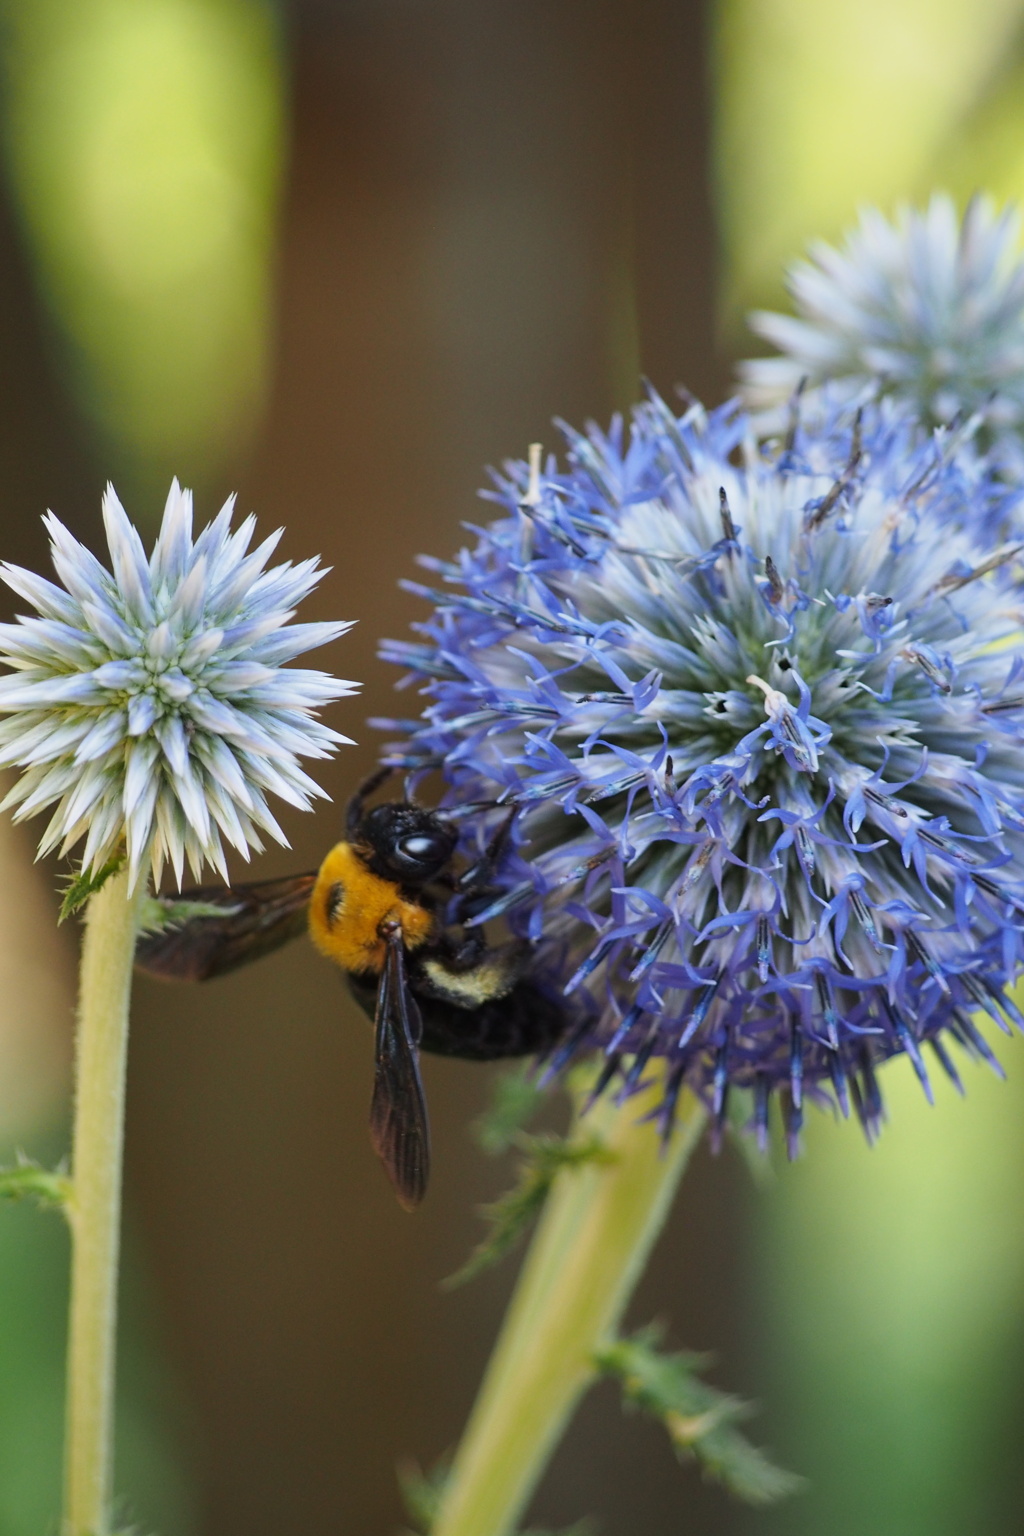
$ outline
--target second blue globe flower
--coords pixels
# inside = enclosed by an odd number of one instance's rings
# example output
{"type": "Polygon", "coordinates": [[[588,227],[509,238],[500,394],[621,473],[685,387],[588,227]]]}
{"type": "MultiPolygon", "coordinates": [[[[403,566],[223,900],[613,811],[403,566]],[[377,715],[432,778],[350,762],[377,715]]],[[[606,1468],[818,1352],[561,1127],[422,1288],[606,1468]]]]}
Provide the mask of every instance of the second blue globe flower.
{"type": "Polygon", "coordinates": [[[780,1099],[791,1150],[798,1142],[805,1096],[854,1107],[870,1136],[882,1121],[877,1065],[905,1052],[929,1091],[924,1045],[956,1080],[950,1042],[994,1060],[973,1015],[1016,1016],[1004,993],[1021,968],[1024,931],[1024,675],[1016,543],[993,544],[981,531],[1013,525],[1015,492],[991,479],[982,459],[940,432],[932,439],[887,403],[791,436],[780,453],[759,452],[733,406],[708,416],[696,405],[679,418],[655,396],[636,410],[631,431],[568,433],[568,465],[510,464],[496,486],[500,513],[452,563],[428,560],[436,585],[415,587],[433,606],[417,641],[384,648],[428,696],[423,715],[405,721],[389,758],[414,776],[441,769],[471,857],[511,818],[509,849],[491,915],[541,943],[577,1013],[551,1071],[588,1049],[603,1053],[598,1087],[636,1088],[652,1055],[666,1058],[665,1130],[684,1083],[705,1097],[720,1127],[730,1086],[751,1090],[754,1126],[765,1137],[772,1098],[780,1099]]]}

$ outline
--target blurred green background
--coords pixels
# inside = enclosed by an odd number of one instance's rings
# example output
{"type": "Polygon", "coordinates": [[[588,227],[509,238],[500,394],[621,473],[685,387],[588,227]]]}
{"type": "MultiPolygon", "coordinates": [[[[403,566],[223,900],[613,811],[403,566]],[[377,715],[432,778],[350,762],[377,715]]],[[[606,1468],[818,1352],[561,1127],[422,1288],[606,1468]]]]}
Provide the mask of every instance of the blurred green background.
{"type": "MultiPolygon", "coordinates": [[[[365,699],[340,705],[336,722],[360,741],[322,775],[337,802],[371,763],[375,745],[362,717],[388,711],[391,679],[374,658],[378,636],[403,632],[417,607],[395,587],[417,551],[453,548],[486,464],[553,436],[551,417],[602,418],[636,398],[640,374],[717,399],[727,390],[749,306],[782,302],[782,268],[813,236],[837,237],[862,205],[978,188],[1024,199],[1024,7],[1019,0],[504,0],[0,0],[0,485],[4,557],[43,568],[40,514],[48,505],[96,544],[100,487],[111,476],[137,521],[153,526],[171,473],[194,485],[206,515],[234,487],[295,556],[320,550],[335,569],[313,606],[361,622],[328,662],[366,682],[365,699]]],[[[283,1531],[391,1536],[401,1522],[393,1465],[404,1454],[429,1463],[456,1440],[509,1290],[511,1269],[450,1295],[437,1289],[476,1237],[475,1207],[509,1177],[474,1151],[465,1128],[487,1098],[488,1073],[463,1063],[427,1063],[438,1171],[429,1203],[412,1221],[396,1209],[366,1144],[370,1035],[323,963],[299,947],[195,993],[139,983],[131,1066],[119,1484],[125,1520],[162,1536],[277,1536],[283,1531]]],[[[899,1067],[886,1074],[892,1124],[870,1152],[852,1127],[812,1118],[806,1158],[756,1189],[737,1157],[700,1158],[634,1308],[637,1322],[666,1315],[677,1342],[718,1351],[717,1382],[762,1402],[756,1433],[811,1482],[807,1494],[768,1515],[729,1506],[603,1388],[585,1406],[535,1502],[534,1521],[558,1526],[592,1511],[605,1535],[1010,1536],[1021,1528],[1024,1226],[1016,1191],[1023,1138],[1020,1045],[1006,1042],[1007,1084],[970,1070],[965,1102],[947,1092],[931,1110],[899,1067]]],[[[30,838],[0,825],[0,1139],[52,1159],[64,1147],[75,934],[53,929],[55,869],[32,869],[30,838]]],[[[0,1210],[0,1536],[44,1536],[57,1517],[66,1251],[55,1217],[0,1210]]],[[[285,819],[295,850],[266,856],[268,874],[313,865],[338,828],[332,808],[285,819]]]]}

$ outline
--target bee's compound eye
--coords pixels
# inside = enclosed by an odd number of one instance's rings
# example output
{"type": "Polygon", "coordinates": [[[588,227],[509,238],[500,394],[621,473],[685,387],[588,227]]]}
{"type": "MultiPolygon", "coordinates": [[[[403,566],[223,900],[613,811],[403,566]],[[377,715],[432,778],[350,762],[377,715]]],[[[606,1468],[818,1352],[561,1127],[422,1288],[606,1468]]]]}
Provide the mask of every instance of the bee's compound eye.
{"type": "Polygon", "coordinates": [[[408,858],[418,861],[431,860],[442,857],[448,851],[445,840],[420,833],[408,836],[400,840],[397,850],[408,858]]]}

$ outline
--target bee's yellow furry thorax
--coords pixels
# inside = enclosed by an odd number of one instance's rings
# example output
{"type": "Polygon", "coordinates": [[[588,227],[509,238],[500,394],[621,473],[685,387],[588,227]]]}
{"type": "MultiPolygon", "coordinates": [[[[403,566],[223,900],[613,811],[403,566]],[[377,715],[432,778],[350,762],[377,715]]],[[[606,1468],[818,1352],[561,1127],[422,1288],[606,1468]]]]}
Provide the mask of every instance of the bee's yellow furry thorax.
{"type": "Polygon", "coordinates": [[[400,922],[405,948],[415,949],[429,938],[433,927],[433,916],[426,908],[402,898],[399,885],[374,875],[347,842],[340,842],[329,851],[320,868],[309,905],[309,932],[318,950],[348,972],[379,974],[384,965],[385,945],[379,934],[379,926],[386,918],[396,918],[400,922]]]}

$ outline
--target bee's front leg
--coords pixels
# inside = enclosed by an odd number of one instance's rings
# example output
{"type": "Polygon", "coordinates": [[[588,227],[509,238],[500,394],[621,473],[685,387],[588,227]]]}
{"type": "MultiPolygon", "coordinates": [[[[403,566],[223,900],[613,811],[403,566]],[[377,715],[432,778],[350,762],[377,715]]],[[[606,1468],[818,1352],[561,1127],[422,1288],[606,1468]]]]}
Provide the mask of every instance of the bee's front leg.
{"type": "Polygon", "coordinates": [[[484,910],[502,892],[495,882],[497,872],[509,842],[517,808],[513,808],[500,824],[480,858],[460,875],[455,884],[456,895],[454,905],[455,920],[459,923],[464,923],[484,910]]]}
{"type": "Polygon", "coordinates": [[[462,973],[471,970],[480,962],[488,949],[482,928],[466,929],[460,926],[454,926],[444,931],[439,940],[439,947],[443,954],[445,965],[454,972],[462,973]]]}

